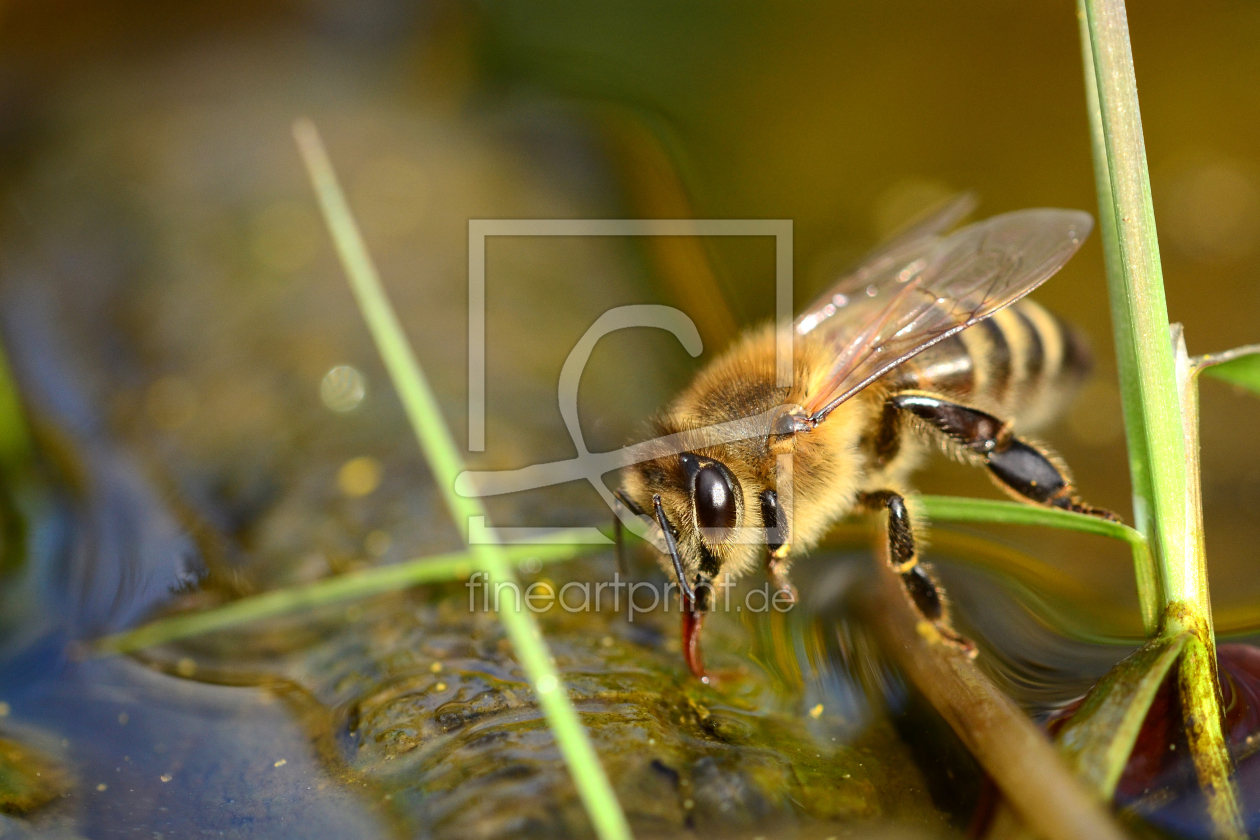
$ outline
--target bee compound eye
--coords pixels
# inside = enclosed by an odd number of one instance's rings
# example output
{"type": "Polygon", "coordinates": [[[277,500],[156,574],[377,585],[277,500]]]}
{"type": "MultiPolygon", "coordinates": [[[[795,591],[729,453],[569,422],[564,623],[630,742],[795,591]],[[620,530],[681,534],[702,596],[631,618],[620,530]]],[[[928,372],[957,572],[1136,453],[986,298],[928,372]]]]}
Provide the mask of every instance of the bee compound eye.
{"type": "Polygon", "coordinates": [[[715,464],[706,464],[697,471],[694,484],[694,501],[698,523],[701,529],[710,530],[728,530],[735,527],[737,518],[737,509],[734,489],[725,469],[715,464]]]}

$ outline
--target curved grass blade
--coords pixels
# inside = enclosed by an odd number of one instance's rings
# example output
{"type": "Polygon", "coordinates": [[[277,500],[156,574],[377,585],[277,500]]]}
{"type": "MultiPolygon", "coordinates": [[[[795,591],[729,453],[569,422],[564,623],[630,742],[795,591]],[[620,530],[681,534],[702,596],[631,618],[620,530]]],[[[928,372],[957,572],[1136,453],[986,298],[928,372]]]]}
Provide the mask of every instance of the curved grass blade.
{"type": "MultiPolygon", "coordinates": [[[[424,584],[466,579],[477,562],[471,551],[460,551],[347,573],[308,584],[248,596],[217,607],[162,618],[133,629],[96,640],[90,646],[94,655],[122,654],[207,633],[424,584]]],[[[1150,559],[1143,536],[1128,526],[1076,513],[1035,507],[1014,502],[946,496],[922,496],[917,498],[931,520],[1041,526],[1106,536],[1127,542],[1133,552],[1135,565],[1150,559]]],[[[598,548],[587,543],[566,542],[570,534],[576,537],[585,531],[557,531],[547,544],[505,545],[501,550],[509,564],[533,558],[544,564],[576,559],[598,548]]]]}
{"type": "Polygon", "coordinates": [[[1162,682],[1181,654],[1191,635],[1182,634],[1173,638],[1155,638],[1111,669],[1091,690],[1078,710],[1056,735],[1056,741],[1069,766],[1109,802],[1135,745],[1143,723],[1162,682]]]}
{"type": "Polygon", "coordinates": [[[930,520],[1039,526],[1099,535],[1121,540],[1129,545],[1133,560],[1143,624],[1149,635],[1157,629],[1160,610],[1155,567],[1146,538],[1138,531],[1126,525],[1097,517],[1064,510],[1040,507],[1011,501],[945,496],[921,496],[917,498],[930,520]]]}
{"type": "MultiPolygon", "coordinates": [[[[309,120],[298,120],[292,129],[353,291],[448,508],[461,530],[473,516],[486,517],[479,498],[460,496],[454,492],[455,479],[463,469],[462,460],[440,412],[439,407],[386,296],[315,127],[309,120]]],[[[534,616],[523,609],[505,609],[497,614],[532,685],[583,803],[600,838],[630,838],[628,824],[584,727],[565,691],[534,616]]],[[[495,581],[511,581],[515,578],[501,545],[475,544],[469,547],[479,568],[495,581]]]]}
{"type": "MultiPolygon", "coordinates": [[[[95,655],[123,654],[207,633],[420,585],[465,579],[477,563],[472,552],[462,551],[415,559],[402,563],[351,572],[301,586],[289,587],[249,596],[213,608],[162,618],[125,632],[98,639],[90,647],[95,655]]],[[[924,496],[918,498],[931,520],[1042,526],[1095,534],[1125,541],[1131,548],[1136,564],[1148,556],[1145,540],[1137,531],[1124,525],[1076,513],[1034,507],[1013,502],[958,497],[924,496]]],[[[509,564],[532,558],[544,564],[570,560],[590,553],[597,545],[565,542],[568,536],[585,532],[556,531],[550,543],[502,546],[501,550],[509,564]]]]}
{"type": "MultiPolygon", "coordinates": [[[[91,652],[97,655],[123,654],[211,632],[403,589],[421,584],[447,582],[466,578],[474,570],[475,558],[469,551],[460,551],[347,573],[302,586],[289,587],[242,598],[217,607],[163,618],[122,633],[101,638],[92,643],[91,652]]],[[[547,544],[523,546],[506,546],[501,550],[510,563],[532,558],[545,563],[568,560],[590,552],[592,546],[579,544],[547,544]]],[[[562,540],[565,534],[560,531],[555,537],[562,540]]]]}

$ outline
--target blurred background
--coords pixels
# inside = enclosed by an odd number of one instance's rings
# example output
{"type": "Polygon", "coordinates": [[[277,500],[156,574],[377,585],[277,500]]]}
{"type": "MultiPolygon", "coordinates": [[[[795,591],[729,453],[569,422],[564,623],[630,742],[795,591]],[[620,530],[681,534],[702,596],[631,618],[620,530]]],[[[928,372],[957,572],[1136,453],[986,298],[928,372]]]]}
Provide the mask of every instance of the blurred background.
{"type": "MultiPolygon", "coordinates": [[[[792,219],[796,302],[802,307],[855,259],[921,210],[959,191],[975,190],[981,217],[1030,206],[1096,209],[1075,9],[1071,1],[777,5],[746,3],[435,2],[276,0],[203,4],[13,0],[0,9],[0,332],[55,488],[27,509],[26,554],[5,565],[44,564],[40,598],[10,598],[4,626],[22,639],[78,639],[130,626],[160,607],[202,605],[359,567],[458,548],[460,536],[446,517],[336,262],[290,136],[293,119],[309,115],[320,128],[396,307],[461,446],[467,430],[467,227],[469,219],[675,217],[792,219]]],[[[573,455],[554,400],[558,371],[576,340],[611,305],[667,302],[696,320],[706,351],[694,361],[667,335],[622,333],[602,341],[583,378],[582,417],[591,449],[618,447],[642,432],[645,419],[740,330],[773,315],[773,243],[769,240],[492,239],[487,252],[487,436],[473,466],[510,467],[573,455]]],[[[1145,2],[1129,10],[1170,315],[1185,325],[1191,354],[1260,342],[1260,4],[1145,2]]],[[[1204,502],[1214,599],[1222,631],[1260,626],[1260,577],[1252,573],[1260,534],[1260,446],[1254,400],[1210,380],[1202,389],[1204,502]]],[[[1080,327],[1094,345],[1097,375],[1046,438],[1073,468],[1085,499],[1130,517],[1127,469],[1098,235],[1035,298],[1080,327]]],[[[1131,570],[1124,548],[1073,535],[994,528],[989,541],[1050,564],[1093,599],[1099,635],[1138,633],[1131,570]]],[[[492,501],[495,524],[571,526],[607,521],[594,492],[575,484],[492,501]]],[[[49,743],[104,726],[62,695],[60,710],[7,684],[4,710],[42,707],[49,743]]],[[[923,492],[998,496],[982,473],[938,460],[922,477],[923,492]]],[[[68,666],[50,647],[36,656],[20,645],[5,674],[30,686],[68,666]]],[[[132,826],[157,814],[159,786],[146,805],[96,805],[88,824],[132,826]]],[[[79,685],[163,692],[130,670],[87,673],[79,685]]],[[[91,767],[114,769],[114,742],[91,767]]],[[[100,704],[100,721],[127,714],[100,704]]],[[[316,705],[345,706],[314,691],[316,705]]],[[[187,710],[172,698],[144,702],[187,710]]]]}

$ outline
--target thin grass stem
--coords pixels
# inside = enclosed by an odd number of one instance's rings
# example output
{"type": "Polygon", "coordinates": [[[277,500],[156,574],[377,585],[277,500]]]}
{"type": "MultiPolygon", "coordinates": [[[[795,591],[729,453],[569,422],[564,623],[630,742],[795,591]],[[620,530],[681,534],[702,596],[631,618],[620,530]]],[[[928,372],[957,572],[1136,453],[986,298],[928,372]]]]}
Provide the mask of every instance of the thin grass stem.
{"type": "Polygon", "coordinates": [[[1122,398],[1127,424],[1143,428],[1138,446],[1131,446],[1131,463],[1136,463],[1134,487],[1141,529],[1147,531],[1160,572],[1159,586],[1165,603],[1188,601],[1205,608],[1188,553],[1187,493],[1190,481],[1155,224],[1124,0],[1083,0],[1092,63],[1095,110],[1091,115],[1095,149],[1105,152],[1105,164],[1095,166],[1099,177],[1100,208],[1106,203],[1104,225],[1114,231],[1103,238],[1115,240],[1114,254],[1108,266],[1122,398]]]}
{"type": "MultiPolygon", "coordinates": [[[[125,632],[98,639],[89,646],[95,655],[123,654],[208,633],[421,585],[466,579],[478,562],[470,551],[460,551],[342,574],[306,585],[285,588],[245,597],[214,608],[162,618],[125,632]]],[[[1128,526],[1077,513],[1035,507],[1008,501],[942,496],[922,496],[917,498],[930,520],[938,522],[967,522],[1046,527],[1092,534],[1120,540],[1129,545],[1136,566],[1148,561],[1149,554],[1144,536],[1128,526]]],[[[547,544],[505,545],[501,549],[509,564],[531,559],[546,564],[570,560],[590,553],[599,546],[568,541],[586,530],[557,531],[547,544]]]]}
{"type": "MultiPolygon", "coordinates": [[[[90,647],[95,655],[125,654],[207,633],[404,589],[421,584],[446,582],[468,578],[475,566],[475,558],[470,551],[459,551],[347,573],[302,586],[290,587],[245,597],[217,607],[159,619],[132,630],[98,639],[90,647]]],[[[541,564],[565,561],[590,552],[591,545],[559,544],[505,546],[502,550],[507,560],[514,563],[527,559],[537,559],[541,564]]],[[[565,534],[557,533],[557,539],[562,540],[565,534]]]]}
{"type": "MultiPolygon", "coordinates": [[[[350,284],[449,511],[461,529],[466,529],[469,518],[486,515],[478,498],[459,496],[454,489],[456,477],[463,469],[462,460],[442,416],[437,401],[424,376],[385,293],[312,121],[298,120],[293,132],[350,284]]],[[[630,837],[629,826],[591,742],[561,681],[533,614],[521,609],[505,609],[497,613],[531,682],[582,801],[600,838],[610,840],[630,837]]],[[[490,544],[475,544],[469,547],[478,567],[494,581],[512,581],[515,575],[501,546],[490,544]]]]}
{"type": "Polygon", "coordinates": [[[1167,639],[1190,633],[1179,659],[1178,688],[1190,751],[1217,836],[1245,836],[1231,758],[1224,737],[1202,529],[1198,466],[1197,395],[1180,332],[1176,350],[1171,339],[1125,4],[1122,0],[1077,0],[1085,51],[1086,85],[1104,241],[1120,377],[1134,486],[1135,518],[1150,541],[1157,566],[1161,607],[1159,636],[1167,639]]]}

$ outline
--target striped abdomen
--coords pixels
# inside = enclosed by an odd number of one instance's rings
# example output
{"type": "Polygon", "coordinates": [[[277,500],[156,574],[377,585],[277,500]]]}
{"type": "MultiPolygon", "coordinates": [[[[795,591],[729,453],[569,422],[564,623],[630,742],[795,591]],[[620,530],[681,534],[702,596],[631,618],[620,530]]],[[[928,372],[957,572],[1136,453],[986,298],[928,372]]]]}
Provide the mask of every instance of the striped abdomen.
{"type": "Polygon", "coordinates": [[[1086,344],[1067,324],[1032,300],[1024,299],[914,357],[890,374],[887,381],[894,390],[911,389],[935,392],[1014,421],[1018,429],[1034,429],[1052,419],[1066,403],[1065,397],[1088,373],[1092,362],[1086,344]]]}

